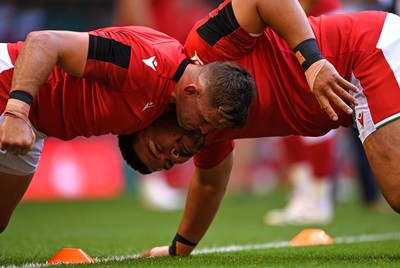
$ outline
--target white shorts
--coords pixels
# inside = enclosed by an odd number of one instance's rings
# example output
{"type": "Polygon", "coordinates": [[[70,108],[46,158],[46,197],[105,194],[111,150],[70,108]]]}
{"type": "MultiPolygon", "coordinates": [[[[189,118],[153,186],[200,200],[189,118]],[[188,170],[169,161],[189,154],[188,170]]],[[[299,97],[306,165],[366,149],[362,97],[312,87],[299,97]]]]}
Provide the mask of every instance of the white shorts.
{"type": "MultiPolygon", "coordinates": [[[[36,139],[33,148],[27,155],[23,156],[17,155],[1,150],[0,151],[0,172],[16,175],[24,176],[33,174],[36,170],[38,165],[44,144],[44,139],[47,136],[37,131],[32,127],[36,135],[36,139]]],[[[4,118],[4,112],[0,117],[0,125],[4,118]]]]}
{"type": "Polygon", "coordinates": [[[376,52],[355,68],[351,82],[360,90],[359,93],[351,93],[360,103],[354,107],[354,121],[356,126],[359,131],[359,138],[364,143],[365,139],[372,133],[381,127],[391,122],[400,118],[400,22],[400,17],[393,14],[388,14],[385,21],[380,37],[376,46],[376,52]]]}

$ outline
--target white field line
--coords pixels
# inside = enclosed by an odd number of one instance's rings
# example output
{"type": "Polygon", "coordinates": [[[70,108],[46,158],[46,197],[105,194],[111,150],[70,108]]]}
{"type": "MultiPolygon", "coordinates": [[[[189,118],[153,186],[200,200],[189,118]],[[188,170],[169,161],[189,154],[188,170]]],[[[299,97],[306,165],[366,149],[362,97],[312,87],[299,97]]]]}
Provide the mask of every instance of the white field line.
{"type": "MultiPolygon", "coordinates": [[[[279,241],[275,242],[262,244],[234,245],[222,247],[217,247],[200,249],[193,251],[192,255],[209,254],[213,253],[230,252],[244,251],[265,249],[274,248],[281,248],[290,247],[290,241],[279,241]]],[[[346,237],[338,237],[334,238],[334,244],[348,244],[369,242],[373,242],[395,240],[400,240],[400,233],[385,233],[383,234],[368,234],[363,235],[346,237]]],[[[97,263],[104,263],[124,261],[127,260],[139,258],[139,254],[131,254],[133,255],[119,256],[114,256],[103,258],[94,258],[97,263]]],[[[7,268],[13,268],[24,267],[29,268],[46,267],[50,267],[55,265],[50,265],[43,263],[28,263],[21,266],[1,266],[7,268]]]]}

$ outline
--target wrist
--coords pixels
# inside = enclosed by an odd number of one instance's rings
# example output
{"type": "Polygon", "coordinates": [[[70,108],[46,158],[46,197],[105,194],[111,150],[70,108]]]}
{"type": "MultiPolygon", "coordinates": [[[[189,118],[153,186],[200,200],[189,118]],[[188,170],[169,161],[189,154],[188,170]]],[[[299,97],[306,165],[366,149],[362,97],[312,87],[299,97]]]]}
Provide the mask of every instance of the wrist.
{"type": "Polygon", "coordinates": [[[197,245],[197,243],[194,243],[188,240],[182,236],[178,233],[177,232],[172,242],[171,246],[169,246],[169,255],[172,256],[185,256],[190,254],[197,245]]]}
{"type": "Polygon", "coordinates": [[[316,78],[320,71],[323,67],[327,61],[326,59],[322,59],[312,64],[305,73],[306,79],[309,86],[312,92],[313,92],[314,88],[314,83],[316,78]]]}
{"type": "Polygon", "coordinates": [[[22,119],[30,125],[29,121],[29,117],[30,105],[32,104],[33,98],[30,94],[23,91],[15,90],[10,93],[5,110],[5,115],[7,116],[11,116],[16,117],[22,119]]]}
{"type": "Polygon", "coordinates": [[[306,71],[307,71],[311,65],[312,65],[316,62],[324,58],[321,54],[315,39],[313,38],[305,40],[295,47],[293,50],[299,62],[302,66],[305,72],[306,71]]]}
{"type": "Polygon", "coordinates": [[[12,90],[9,95],[9,99],[16,99],[21,101],[24,102],[30,106],[33,102],[33,97],[30,93],[20,90],[12,90]]]}

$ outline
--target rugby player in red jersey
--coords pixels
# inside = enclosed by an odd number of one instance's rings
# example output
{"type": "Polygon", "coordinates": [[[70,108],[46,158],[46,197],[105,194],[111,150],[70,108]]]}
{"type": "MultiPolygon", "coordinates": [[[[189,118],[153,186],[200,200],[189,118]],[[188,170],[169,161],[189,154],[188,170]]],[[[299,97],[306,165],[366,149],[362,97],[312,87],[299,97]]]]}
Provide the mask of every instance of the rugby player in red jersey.
{"type": "MultiPolygon", "coordinates": [[[[198,130],[205,133],[214,128],[225,127],[242,127],[246,121],[249,107],[255,96],[255,88],[254,81],[249,72],[236,64],[220,62],[204,66],[199,66],[189,63],[184,54],[182,45],[176,40],[162,33],[143,27],[111,27],[84,33],[64,31],[40,31],[29,34],[25,42],[0,44],[0,149],[0,231],[5,230],[12,213],[28,187],[37,167],[45,138],[52,137],[64,140],[70,140],[78,136],[88,137],[109,134],[128,134],[144,128],[169,109],[170,104],[177,108],[177,119],[180,125],[188,130],[198,130]],[[219,98],[220,94],[231,97],[231,101],[219,98]]],[[[179,147],[174,150],[169,150],[168,160],[163,168],[169,168],[176,163],[181,163],[182,158],[178,152],[179,147]]]]}
{"type": "MultiPolygon", "coordinates": [[[[36,169],[43,145],[43,139],[47,136],[68,140],[78,136],[89,137],[95,135],[112,134],[125,135],[145,128],[166,111],[171,103],[175,105],[179,125],[186,130],[198,129],[205,134],[215,128],[239,128],[245,125],[250,105],[255,96],[254,81],[247,71],[235,64],[218,62],[203,66],[188,63],[179,42],[166,35],[144,27],[112,27],[88,32],[54,31],[39,31],[30,33],[24,43],[0,44],[0,104],[2,115],[0,129],[0,232],[5,229],[14,210],[28,187],[36,169]]],[[[314,35],[299,2],[293,0],[272,0],[263,2],[260,11],[269,18],[262,23],[270,26],[284,38],[291,49],[298,47],[299,62],[308,70],[306,75],[316,96],[333,120],[338,120],[328,101],[333,100],[345,113],[351,113],[351,109],[341,98],[356,104],[355,99],[345,90],[356,90],[351,84],[338,75],[337,71],[321,57],[314,41],[308,46],[314,35]]],[[[169,153],[162,169],[180,161],[180,156],[169,153]]],[[[251,2],[246,0],[240,3],[251,2]]]]}
{"type": "Polygon", "coordinates": [[[352,93],[359,103],[354,109],[353,115],[346,114],[334,104],[331,105],[338,115],[338,120],[334,121],[323,111],[311,91],[296,57],[289,46],[271,28],[265,28],[257,8],[251,9],[252,1],[248,1],[248,7],[238,4],[238,0],[227,0],[205,18],[198,22],[188,37],[185,47],[186,54],[193,60],[204,63],[220,60],[232,60],[249,69],[255,79],[257,86],[257,97],[251,108],[246,127],[236,130],[221,129],[212,131],[206,135],[206,145],[194,156],[195,170],[189,186],[185,210],[176,235],[171,246],[156,247],[144,252],[141,256],[188,255],[205,234],[215,215],[224,196],[234,159],[234,139],[293,135],[320,136],[335,128],[356,126],[373,171],[384,196],[394,210],[400,213],[400,120],[396,120],[400,117],[400,19],[397,15],[376,11],[370,11],[348,14],[323,16],[309,19],[322,54],[338,71],[340,75],[353,83],[359,89],[359,93],[352,93]]]}

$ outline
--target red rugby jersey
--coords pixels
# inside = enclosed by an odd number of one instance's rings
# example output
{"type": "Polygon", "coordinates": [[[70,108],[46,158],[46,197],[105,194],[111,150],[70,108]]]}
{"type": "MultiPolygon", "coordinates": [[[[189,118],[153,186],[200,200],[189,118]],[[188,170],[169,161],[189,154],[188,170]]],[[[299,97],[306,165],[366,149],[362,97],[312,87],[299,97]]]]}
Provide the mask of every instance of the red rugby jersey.
{"type": "MultiPolygon", "coordinates": [[[[183,52],[183,47],[178,41],[160,32],[144,27],[110,27],[89,32],[90,40],[88,60],[83,79],[69,75],[56,66],[47,80],[39,90],[31,108],[30,119],[36,129],[50,136],[64,140],[68,140],[78,136],[90,137],[94,135],[113,134],[128,134],[139,130],[147,126],[169,108],[170,94],[188,63],[183,52]]],[[[8,44],[9,55],[14,64],[23,43],[8,44]]],[[[11,80],[12,70],[0,74],[0,82],[3,89],[9,87],[11,80]]]]}
{"type": "MultiPolygon", "coordinates": [[[[307,84],[303,70],[287,43],[268,27],[263,34],[257,37],[253,37],[240,27],[234,15],[230,0],[227,0],[207,16],[198,22],[189,34],[185,44],[185,53],[192,61],[205,64],[212,61],[227,60],[234,61],[246,68],[251,72],[255,79],[257,87],[257,97],[252,106],[246,126],[238,130],[231,130],[225,129],[212,131],[207,137],[206,146],[195,157],[195,165],[201,168],[208,168],[213,167],[222,161],[234,148],[233,139],[292,135],[320,136],[340,126],[350,126],[353,118],[332,105],[339,117],[339,121],[332,121],[322,109],[307,84]]],[[[360,14],[348,14],[337,19],[337,15],[325,16],[318,18],[309,18],[312,27],[322,54],[335,66],[340,75],[349,81],[353,68],[370,52],[376,50],[376,46],[386,13],[369,13],[360,14]]]]}

